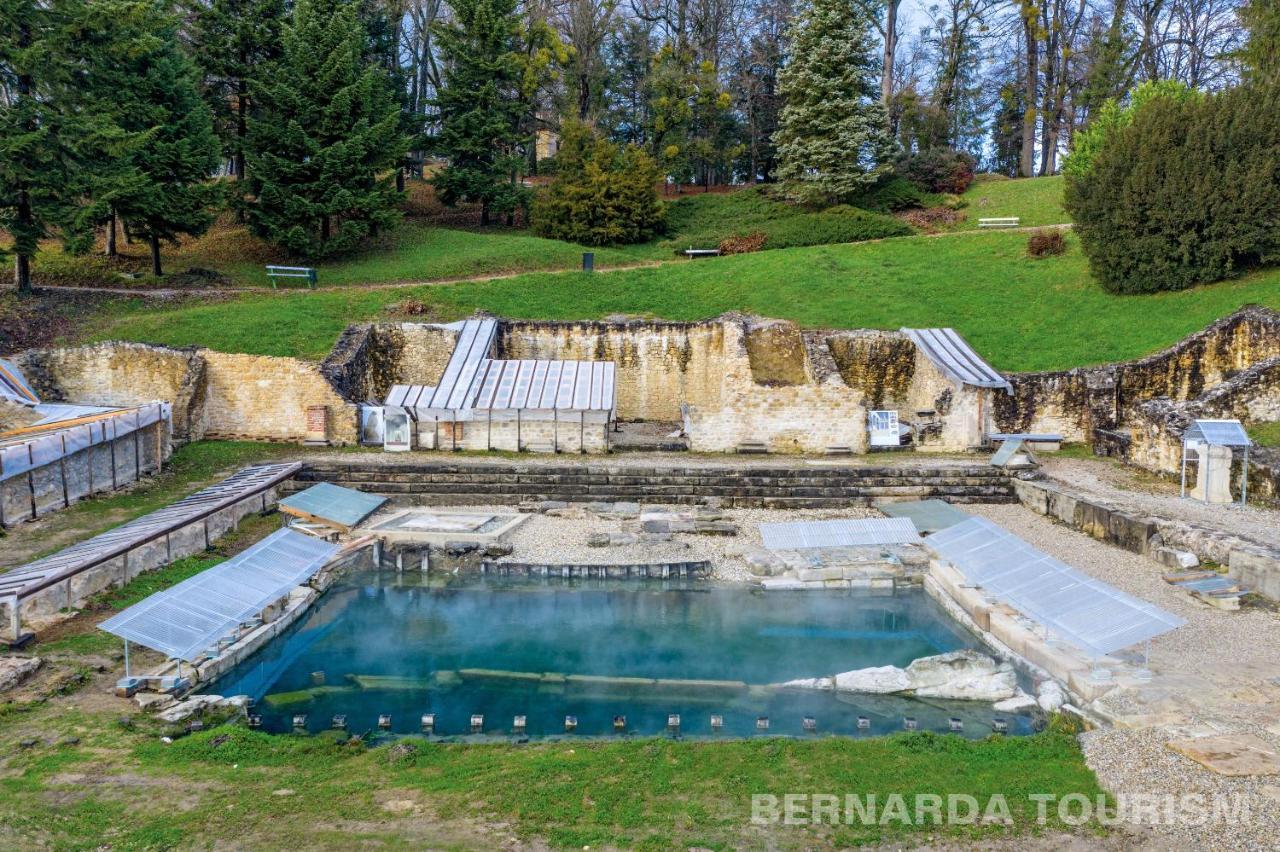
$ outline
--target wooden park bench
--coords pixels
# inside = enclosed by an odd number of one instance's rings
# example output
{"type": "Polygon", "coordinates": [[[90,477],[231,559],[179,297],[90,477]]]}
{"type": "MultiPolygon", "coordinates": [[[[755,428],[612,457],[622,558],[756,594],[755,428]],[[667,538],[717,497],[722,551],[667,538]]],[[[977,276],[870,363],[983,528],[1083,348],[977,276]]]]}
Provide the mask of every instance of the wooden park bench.
{"type": "Polygon", "coordinates": [[[979,228],[1014,228],[1020,226],[1020,217],[996,217],[994,218],[981,218],[978,220],[979,228]]]}
{"type": "Polygon", "coordinates": [[[277,289],[277,279],[284,278],[294,278],[305,279],[309,288],[314,289],[317,283],[317,273],[314,268],[267,265],[266,272],[273,288],[277,289]]]}

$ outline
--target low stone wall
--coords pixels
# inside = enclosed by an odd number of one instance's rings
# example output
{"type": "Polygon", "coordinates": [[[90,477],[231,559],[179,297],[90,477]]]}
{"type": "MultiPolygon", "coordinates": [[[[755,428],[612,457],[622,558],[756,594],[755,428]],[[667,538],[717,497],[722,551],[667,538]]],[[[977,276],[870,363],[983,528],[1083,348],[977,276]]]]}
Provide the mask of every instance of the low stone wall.
{"type": "MultiPolygon", "coordinates": [[[[245,498],[203,519],[195,521],[154,540],[138,546],[116,557],[24,599],[20,611],[21,619],[29,626],[54,617],[62,610],[78,608],[94,595],[106,590],[123,586],[141,574],[170,564],[174,561],[207,550],[216,540],[237,527],[240,521],[250,514],[267,512],[279,499],[280,485],[245,498]]],[[[9,625],[11,617],[7,600],[0,600],[0,625],[9,625]]]]}
{"type": "Polygon", "coordinates": [[[1200,560],[1227,566],[1229,574],[1247,588],[1274,600],[1280,600],[1280,549],[1262,542],[1251,541],[1217,530],[1156,516],[1139,515],[1092,497],[1073,492],[1058,485],[1040,480],[1012,479],[1013,488],[1022,505],[1040,514],[1057,520],[1092,537],[1134,553],[1151,556],[1157,547],[1168,546],[1194,553],[1200,560]]]}
{"type": "Polygon", "coordinates": [[[82,499],[122,488],[158,471],[171,452],[167,423],[162,420],[111,440],[92,445],[24,473],[0,480],[0,526],[11,527],[24,521],[33,520],[69,506],[82,499]]]}
{"type": "Polygon", "coordinates": [[[523,576],[553,578],[634,579],[639,578],[652,579],[701,578],[710,576],[712,564],[708,561],[693,561],[650,563],[606,564],[553,564],[513,562],[499,562],[485,560],[480,565],[480,573],[501,576],[523,576]]]}
{"type": "Polygon", "coordinates": [[[201,356],[207,364],[205,422],[205,438],[302,442],[308,436],[307,409],[313,406],[326,406],[329,415],[328,440],[338,444],[355,444],[358,438],[357,407],[339,395],[314,364],[292,358],[230,354],[202,349],[201,356]]]}

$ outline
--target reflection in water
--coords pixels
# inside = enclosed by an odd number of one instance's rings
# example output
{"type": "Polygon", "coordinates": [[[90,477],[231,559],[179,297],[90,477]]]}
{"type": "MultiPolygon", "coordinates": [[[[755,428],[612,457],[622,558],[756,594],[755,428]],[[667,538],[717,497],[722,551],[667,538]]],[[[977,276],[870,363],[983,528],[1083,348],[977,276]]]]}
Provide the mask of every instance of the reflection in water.
{"type": "MultiPolygon", "coordinates": [[[[901,730],[904,715],[917,717],[921,730],[948,730],[948,716],[961,717],[970,736],[990,733],[989,705],[777,689],[768,685],[872,666],[897,665],[975,643],[919,591],[886,596],[844,590],[783,592],[668,581],[461,579],[426,584],[419,576],[366,573],[351,576],[328,592],[300,623],[222,678],[212,691],[252,696],[268,730],[288,730],[295,714],[305,714],[310,730],[326,729],[334,715],[344,714],[353,732],[375,729],[379,715],[390,714],[395,733],[419,732],[423,713],[435,713],[435,734],[457,736],[470,733],[472,714],[484,715],[486,733],[510,735],[515,715],[525,716],[528,736],[563,735],[566,715],[577,717],[576,736],[614,734],[614,716],[625,715],[628,733],[653,734],[666,731],[669,714],[680,714],[683,735],[711,735],[710,715],[724,716],[721,735],[742,736],[756,733],[758,716],[770,716],[769,734],[801,735],[804,716],[815,717],[818,733],[855,734],[858,716],[870,718],[870,734],[901,730]]],[[[1015,730],[1025,730],[1026,720],[1010,720],[1015,730]]]]}

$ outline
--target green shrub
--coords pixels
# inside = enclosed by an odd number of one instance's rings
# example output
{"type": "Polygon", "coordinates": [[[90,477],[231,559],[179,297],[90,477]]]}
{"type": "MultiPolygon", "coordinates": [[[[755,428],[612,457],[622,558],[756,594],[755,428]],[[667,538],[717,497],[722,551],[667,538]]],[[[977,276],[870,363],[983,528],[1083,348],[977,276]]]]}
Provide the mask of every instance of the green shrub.
{"type": "Polygon", "coordinates": [[[772,199],[764,187],[753,187],[729,193],[705,194],[685,197],[668,205],[668,238],[664,244],[676,249],[717,247],[727,240],[735,240],[761,233],[765,235],[763,249],[772,249],[858,241],[911,234],[911,228],[894,218],[848,205],[840,205],[824,209],[815,209],[772,199]]]}
{"type": "Polygon", "coordinates": [[[1084,175],[1067,175],[1066,201],[1094,275],[1111,293],[1140,293],[1180,289],[1239,275],[1251,267],[1280,258],[1280,89],[1273,87],[1240,87],[1202,98],[1184,99],[1158,98],[1145,105],[1128,125],[1111,132],[1084,175]]]}
{"type": "Polygon", "coordinates": [[[945,147],[933,147],[916,152],[906,153],[899,157],[895,164],[895,172],[925,192],[959,194],[964,192],[973,181],[976,164],[975,158],[968,153],[945,147]]]}
{"type": "Polygon", "coordinates": [[[643,242],[650,240],[661,231],[664,215],[663,206],[657,195],[658,170],[652,158],[634,146],[622,148],[598,135],[581,123],[566,123],[562,130],[561,144],[556,157],[556,177],[547,190],[536,198],[531,211],[531,226],[541,236],[595,246],[643,242]]]}
{"type": "Polygon", "coordinates": [[[1073,136],[1071,152],[1063,163],[1063,173],[1076,177],[1083,176],[1091,167],[1094,159],[1112,133],[1132,123],[1133,119],[1146,105],[1163,98],[1184,101],[1198,99],[1203,94],[1176,80],[1147,81],[1130,91],[1127,105],[1122,105],[1115,99],[1109,99],[1102,105],[1087,125],[1073,136]]]}
{"type": "Polygon", "coordinates": [[[899,212],[905,210],[931,207],[939,204],[937,196],[923,190],[915,184],[900,175],[895,175],[885,179],[850,202],[851,206],[881,213],[899,212]]]}

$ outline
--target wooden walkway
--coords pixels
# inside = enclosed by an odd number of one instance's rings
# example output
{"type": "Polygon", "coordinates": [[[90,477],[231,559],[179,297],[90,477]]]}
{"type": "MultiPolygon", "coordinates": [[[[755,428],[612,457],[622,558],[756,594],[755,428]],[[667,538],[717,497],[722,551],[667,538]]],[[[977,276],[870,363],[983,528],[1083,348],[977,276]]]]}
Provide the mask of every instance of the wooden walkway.
{"type": "Polygon", "coordinates": [[[72,605],[70,579],[79,574],[123,555],[143,545],[169,537],[170,533],[203,520],[228,507],[280,484],[298,472],[303,465],[298,462],[255,465],[244,468],[226,479],[167,506],[21,567],[0,575],[0,601],[7,599],[12,602],[15,621],[22,600],[61,583],[67,583],[68,606],[72,605]]]}

